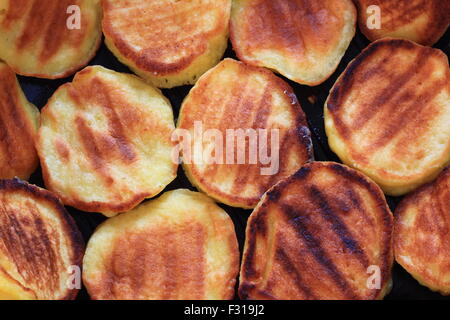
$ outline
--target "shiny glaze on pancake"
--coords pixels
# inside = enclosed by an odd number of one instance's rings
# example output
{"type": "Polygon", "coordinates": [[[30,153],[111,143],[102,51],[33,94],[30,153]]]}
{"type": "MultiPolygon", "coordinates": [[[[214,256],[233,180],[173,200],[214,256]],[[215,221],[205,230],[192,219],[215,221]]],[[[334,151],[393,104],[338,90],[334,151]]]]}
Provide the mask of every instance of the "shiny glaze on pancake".
{"type": "Polygon", "coordinates": [[[234,295],[234,288],[239,266],[239,252],[233,223],[226,213],[204,194],[183,189],[166,192],[159,198],[146,203],[131,211],[110,219],[97,229],[89,242],[83,264],[83,280],[92,299],[158,299],[165,300],[188,299],[231,299],[234,295]]]}
{"type": "Polygon", "coordinates": [[[450,167],[446,167],[434,182],[427,184],[405,197],[395,211],[394,242],[394,249],[396,261],[400,264],[422,284],[445,295],[450,295],[450,167]]]}
{"type": "Polygon", "coordinates": [[[355,33],[356,17],[356,10],[351,0],[325,0],[321,1],[305,0],[237,0],[233,2],[230,31],[233,47],[239,59],[250,64],[267,67],[276,71],[290,79],[302,84],[317,85],[326,80],[335,70],[355,33]]]}
{"type": "MultiPolygon", "coordinates": [[[[202,121],[204,131],[211,129],[218,129],[226,138],[226,129],[279,129],[279,147],[280,163],[278,173],[271,175],[261,175],[261,167],[269,167],[260,163],[251,164],[248,158],[249,142],[247,138],[245,147],[247,155],[245,164],[209,164],[183,163],[184,168],[191,182],[212,197],[228,205],[249,208],[254,207],[264,192],[281,179],[288,176],[297,170],[306,162],[312,160],[313,156],[311,139],[305,116],[297,99],[289,85],[282,80],[263,68],[253,67],[228,58],[200,78],[183,103],[180,113],[177,128],[189,130],[194,138],[194,127],[195,121],[202,121]]],[[[237,153],[237,142],[234,146],[235,158],[237,153]]],[[[270,134],[269,130],[268,147],[270,148],[270,134]]],[[[204,145],[206,149],[209,142],[205,141],[204,145]]],[[[224,141],[223,153],[226,154],[224,141]]]]}
{"type": "Polygon", "coordinates": [[[446,55],[439,50],[421,46],[409,41],[396,39],[384,39],[373,43],[351,62],[332,88],[325,107],[325,125],[330,146],[343,162],[364,172],[379,184],[385,192],[391,195],[401,195],[433,179],[450,160],[450,72],[446,55]]]}
{"type": "Polygon", "coordinates": [[[398,0],[394,1],[390,0],[355,0],[359,13],[359,26],[364,35],[372,41],[385,37],[392,37],[406,39],[416,42],[420,44],[430,46],[437,42],[447,29],[450,23],[450,0],[398,0]],[[381,13],[381,29],[368,29],[367,24],[368,17],[367,8],[372,5],[379,6],[381,13]]]}
{"type": "Polygon", "coordinates": [[[28,102],[21,89],[14,73],[8,66],[0,62],[0,179],[9,179],[17,176],[23,179],[28,179],[31,174],[36,168],[38,164],[38,159],[34,144],[34,140],[37,130],[39,118],[39,112],[35,106],[28,102]]]}
{"type": "Polygon", "coordinates": [[[107,45],[120,60],[129,66],[138,74],[158,87],[171,87],[186,84],[193,84],[200,75],[218,62],[226,48],[228,35],[228,24],[231,4],[231,0],[150,0],[146,1],[134,0],[119,1],[115,0],[103,0],[102,4],[104,12],[103,28],[107,45]]]}
{"type": "Polygon", "coordinates": [[[67,289],[67,283],[69,276],[68,267],[73,265],[81,267],[81,263],[84,247],[83,240],[74,222],[56,196],[45,190],[17,179],[12,180],[0,180],[0,284],[0,299],[75,299],[78,290],[67,289]],[[5,283],[11,283],[17,286],[15,290],[9,291],[5,283]]]}
{"type": "Polygon", "coordinates": [[[75,75],[74,82],[61,86],[52,97],[42,111],[42,123],[38,136],[37,147],[41,161],[43,177],[47,187],[59,195],[64,203],[85,211],[102,213],[112,215],[129,210],[145,199],[157,194],[176,177],[177,165],[171,158],[171,153],[175,143],[170,141],[174,127],[172,109],[168,101],[159,90],[148,85],[135,76],[115,72],[98,66],[86,68],[75,75]]]}
{"type": "Polygon", "coordinates": [[[61,78],[67,76],[86,64],[94,55],[101,42],[101,11],[99,0],[0,0],[0,58],[6,61],[17,73],[29,76],[48,78],[61,78]],[[67,13],[67,8],[72,5],[78,5],[81,13],[81,29],[68,30],[67,21],[71,15],[67,13]]]}
{"type": "Polygon", "coordinates": [[[291,299],[296,300],[313,299],[380,299],[390,290],[391,270],[393,261],[392,242],[392,228],[393,218],[382,192],[376,184],[357,171],[336,163],[328,162],[313,162],[306,165],[293,175],[277,184],[267,192],[249,218],[246,231],[246,239],[240,276],[239,296],[244,299],[291,299]],[[367,284],[368,277],[367,268],[372,265],[379,266],[381,274],[380,289],[368,289],[367,284]]]}

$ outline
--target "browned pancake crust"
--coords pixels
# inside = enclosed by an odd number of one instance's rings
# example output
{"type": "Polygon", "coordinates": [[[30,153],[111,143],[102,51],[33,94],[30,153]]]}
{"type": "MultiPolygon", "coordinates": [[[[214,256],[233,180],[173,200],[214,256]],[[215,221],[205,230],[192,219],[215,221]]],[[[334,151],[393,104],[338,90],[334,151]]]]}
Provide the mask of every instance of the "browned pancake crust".
{"type": "Polygon", "coordinates": [[[335,70],[355,33],[356,25],[356,9],[351,0],[235,0],[233,4],[232,15],[230,26],[230,38],[234,49],[240,60],[253,65],[262,66],[275,70],[290,79],[301,84],[318,85],[327,79],[335,70]]]}
{"type": "Polygon", "coordinates": [[[67,275],[69,265],[62,265],[61,250],[65,253],[73,266],[81,266],[84,249],[84,241],[75,223],[58,198],[53,194],[46,190],[17,179],[11,180],[0,180],[0,255],[9,259],[16,267],[18,272],[23,280],[20,285],[26,284],[26,290],[37,289],[32,294],[38,299],[74,299],[79,291],[75,289],[69,289],[61,296],[52,296],[55,290],[59,290],[60,275],[67,275]],[[59,239],[57,232],[49,232],[54,226],[48,224],[36,205],[36,203],[48,205],[56,213],[63,229],[61,232],[65,235],[65,239],[59,239]],[[26,207],[10,207],[8,198],[18,196],[28,198],[26,207]],[[63,240],[66,248],[61,248],[63,240]]]}
{"type": "Polygon", "coordinates": [[[343,162],[362,171],[378,183],[388,195],[402,195],[433,179],[450,160],[449,126],[445,119],[449,119],[450,105],[446,97],[450,96],[450,71],[446,55],[440,50],[418,45],[408,40],[386,38],[373,43],[351,62],[332,88],[325,106],[325,122],[330,145],[343,162]],[[385,156],[379,158],[380,153],[385,156]]]}
{"type": "MultiPolygon", "coordinates": [[[[252,208],[257,204],[264,192],[280,180],[292,174],[305,163],[313,159],[313,152],[310,134],[305,115],[291,87],[285,82],[266,69],[255,67],[230,59],[226,59],[201,78],[183,103],[177,127],[181,129],[188,129],[194,127],[195,121],[202,121],[204,130],[213,129],[220,130],[225,138],[227,129],[266,129],[270,130],[278,127],[271,122],[282,112],[277,113],[273,112],[277,106],[273,105],[272,94],[276,92],[282,96],[283,101],[290,109],[283,110],[294,124],[288,128],[279,126],[279,169],[278,173],[271,175],[260,175],[261,168],[266,167],[259,162],[255,164],[248,164],[248,158],[246,164],[211,164],[201,169],[194,163],[190,164],[182,163],[191,182],[212,197],[229,205],[247,208],[252,208]],[[236,68],[231,79],[218,84],[222,87],[214,87],[222,78],[220,69],[236,68]],[[255,95],[252,88],[255,84],[255,75],[263,78],[265,85],[262,94],[255,95]],[[231,190],[224,190],[219,183],[225,179],[233,180],[231,190]],[[259,191],[255,192],[248,191],[254,187],[259,191]],[[251,197],[243,192],[252,193],[251,197]]],[[[249,151],[249,143],[247,138],[245,149],[249,151]]],[[[237,143],[233,153],[237,155],[237,143]]]]}
{"type": "MultiPolygon", "coordinates": [[[[85,0],[1,0],[9,2],[5,16],[0,26],[0,32],[8,32],[15,36],[9,40],[11,46],[15,46],[16,56],[21,60],[34,65],[30,68],[37,72],[30,72],[23,70],[21,66],[8,62],[15,72],[23,75],[44,78],[64,78],[84,66],[95,54],[101,42],[100,25],[92,26],[92,17],[86,14],[83,18],[83,9],[86,4],[85,0]],[[87,53],[80,61],[73,61],[73,65],[69,69],[53,73],[46,72],[46,64],[55,63],[54,58],[61,59],[58,55],[69,48],[87,53]],[[70,16],[67,12],[67,8],[72,5],[79,5],[81,13],[81,28],[71,30],[67,29],[67,21],[70,16]],[[11,31],[17,29],[17,34],[11,31]]],[[[98,0],[87,0],[89,1],[100,1],[98,0]]]]}
{"type": "Polygon", "coordinates": [[[382,298],[389,289],[393,259],[392,244],[392,228],[393,218],[380,188],[361,173],[340,164],[329,162],[313,162],[302,167],[297,173],[277,184],[267,192],[250,217],[246,231],[246,240],[241,268],[239,294],[242,299],[370,299],[382,298]],[[368,277],[367,268],[372,265],[380,266],[381,275],[381,290],[368,289],[366,285],[368,277]]]}
{"type": "Polygon", "coordinates": [[[427,184],[405,197],[395,211],[394,242],[394,248],[396,260],[421,283],[431,289],[450,296],[450,166],[447,166],[434,182],[427,184]]]}
{"type": "Polygon", "coordinates": [[[223,47],[218,55],[212,54],[214,62],[203,61],[203,66],[194,66],[194,62],[201,60],[203,55],[210,55],[212,41],[222,37],[224,32],[228,37],[228,27],[230,0],[198,1],[172,1],[151,0],[125,3],[121,4],[116,0],[102,0],[104,16],[102,24],[107,44],[116,56],[123,62],[128,65],[137,73],[144,78],[149,79],[151,83],[158,87],[170,87],[183,84],[194,84],[196,79],[191,79],[181,76],[181,72],[186,72],[193,76],[197,77],[208,69],[208,65],[217,63],[226,47],[226,38],[223,39],[223,47]],[[180,80],[173,79],[164,81],[156,78],[174,77],[180,74],[180,80]],[[212,21],[205,22],[209,14],[213,15],[212,21]],[[193,66],[195,70],[188,69],[193,66]]]}
{"type": "Polygon", "coordinates": [[[398,0],[394,1],[390,0],[354,0],[358,8],[359,16],[359,26],[364,35],[372,41],[388,36],[403,38],[414,41],[421,44],[430,46],[437,42],[447,29],[450,23],[450,0],[398,0]],[[376,5],[380,7],[381,13],[381,29],[368,29],[367,24],[368,15],[367,8],[372,5],[376,5]]]}
{"type": "Polygon", "coordinates": [[[7,66],[0,62],[0,179],[10,179],[16,176],[26,180],[36,168],[38,164],[38,159],[34,144],[34,139],[37,129],[38,113],[36,108],[34,115],[33,105],[27,106],[28,102],[25,97],[18,83],[14,72],[7,66]]]}

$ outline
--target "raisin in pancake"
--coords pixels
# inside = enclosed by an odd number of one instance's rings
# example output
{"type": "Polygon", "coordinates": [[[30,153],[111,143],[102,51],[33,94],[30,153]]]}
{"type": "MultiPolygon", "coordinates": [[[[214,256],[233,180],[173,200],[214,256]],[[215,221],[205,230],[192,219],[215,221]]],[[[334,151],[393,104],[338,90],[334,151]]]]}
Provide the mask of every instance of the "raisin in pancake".
{"type": "Polygon", "coordinates": [[[13,71],[6,65],[0,62],[0,179],[8,179],[16,177],[27,179],[36,168],[38,164],[38,159],[34,144],[34,138],[38,129],[39,117],[39,111],[35,106],[28,102],[19,84],[13,71]]]}
{"type": "Polygon", "coordinates": [[[394,1],[390,0],[355,0],[358,9],[359,17],[359,26],[363,34],[372,41],[387,37],[401,38],[413,41],[423,45],[431,46],[438,41],[440,37],[444,34],[450,23],[450,0],[398,0],[394,1]],[[378,6],[380,14],[380,28],[373,28],[374,19],[378,13],[370,7],[374,5],[378,6]]]}
{"type": "Polygon", "coordinates": [[[101,11],[100,0],[0,0],[0,58],[12,67],[16,73],[28,76],[53,79],[66,77],[87,64],[95,54],[101,42],[101,11]],[[80,18],[78,27],[75,19],[78,12],[80,18]],[[79,10],[74,8],[78,6],[79,10]]]}
{"type": "Polygon", "coordinates": [[[48,189],[57,193],[65,204],[85,211],[100,212],[108,216],[130,210],[146,198],[155,196],[176,177],[177,163],[172,161],[171,153],[175,143],[170,140],[175,126],[170,102],[157,90],[133,75],[117,73],[99,66],[86,68],[75,75],[73,82],[65,84],[56,91],[42,111],[41,126],[38,133],[37,148],[40,159],[45,183],[48,189]]]}
{"type": "Polygon", "coordinates": [[[304,166],[295,174],[277,184],[266,193],[251,215],[248,222],[240,277],[239,296],[244,299],[381,299],[391,289],[391,269],[393,261],[392,242],[392,216],[382,192],[376,184],[357,171],[336,163],[328,162],[314,162],[304,166]],[[378,286],[376,280],[370,277],[377,266],[380,275],[378,286]]]}
{"type": "Polygon", "coordinates": [[[178,131],[187,131],[191,138],[191,155],[183,154],[183,166],[191,183],[215,199],[232,206],[250,208],[255,206],[264,192],[281,179],[292,174],[313,157],[311,139],[305,116],[296,97],[289,85],[269,71],[262,68],[249,66],[231,59],[226,59],[201,77],[182,104],[178,121],[178,131]],[[196,133],[199,123],[202,127],[203,139],[196,133]],[[208,138],[208,133],[218,135],[220,139],[208,138]],[[271,156],[270,164],[264,158],[265,154],[271,156]],[[203,152],[197,152],[197,145],[202,145],[203,152]],[[242,132],[241,139],[237,136],[242,132]]]}
{"type": "Polygon", "coordinates": [[[322,1],[304,0],[233,0],[230,31],[233,47],[240,60],[253,65],[262,66],[275,70],[286,77],[298,83],[310,85],[318,85],[327,79],[335,70],[355,34],[356,16],[356,10],[351,0],[326,0],[322,1]]]}
{"type": "Polygon", "coordinates": [[[394,241],[394,249],[396,261],[401,265],[422,284],[445,295],[450,295],[450,167],[446,167],[434,182],[425,185],[403,199],[395,212],[394,241]]]}
{"type": "Polygon", "coordinates": [[[435,178],[450,160],[450,71],[446,55],[439,50],[421,46],[407,40],[393,39],[384,39],[373,43],[360,54],[347,68],[337,81],[331,91],[325,106],[325,126],[330,146],[344,163],[362,171],[378,183],[388,195],[402,195],[435,178]]]}
{"type": "Polygon", "coordinates": [[[84,245],[81,235],[73,221],[58,198],[50,192],[27,183],[18,179],[12,180],[0,180],[0,299],[37,299],[41,300],[58,299],[75,299],[78,289],[73,289],[68,285],[76,285],[76,279],[71,278],[76,267],[81,268],[84,245]]]}
{"type": "Polygon", "coordinates": [[[143,204],[134,210],[107,220],[95,232],[89,242],[83,264],[83,280],[92,299],[127,299],[166,300],[187,299],[191,300],[208,299],[231,299],[234,295],[234,288],[239,267],[239,252],[233,224],[228,215],[204,194],[183,189],[179,189],[164,194],[157,199],[143,204]]]}
{"type": "Polygon", "coordinates": [[[104,17],[103,22],[103,31],[105,35],[106,44],[119,60],[128,66],[135,72],[157,87],[169,88],[186,84],[194,84],[199,76],[219,62],[227,46],[229,17],[231,4],[231,0],[204,0],[200,1],[186,0],[130,0],[126,1],[118,0],[103,0],[104,17]]]}

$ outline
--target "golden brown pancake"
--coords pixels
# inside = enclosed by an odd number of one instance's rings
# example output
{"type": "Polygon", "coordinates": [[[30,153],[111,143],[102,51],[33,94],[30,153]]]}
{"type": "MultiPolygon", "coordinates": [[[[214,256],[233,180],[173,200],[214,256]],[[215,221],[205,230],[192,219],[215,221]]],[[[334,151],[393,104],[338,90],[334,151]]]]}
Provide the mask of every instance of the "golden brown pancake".
{"type": "Polygon", "coordinates": [[[430,46],[437,42],[446,31],[450,23],[450,0],[398,0],[394,1],[390,0],[355,0],[359,14],[358,22],[362,33],[371,41],[386,37],[400,38],[410,40],[420,44],[430,46]],[[374,5],[378,6],[380,14],[380,28],[372,28],[372,23],[376,13],[370,7],[374,5]]]}
{"type": "Polygon", "coordinates": [[[427,184],[405,197],[395,211],[394,242],[394,249],[396,261],[401,265],[422,284],[445,295],[450,295],[450,166],[445,168],[435,181],[427,184]]]}
{"type": "Polygon", "coordinates": [[[346,164],[362,171],[380,185],[384,192],[390,195],[402,195],[435,178],[438,174],[450,161],[450,73],[447,56],[439,50],[421,46],[407,40],[393,39],[384,39],[373,43],[351,62],[332,88],[325,106],[325,125],[330,147],[340,158],[346,164]]]}
{"type": "Polygon", "coordinates": [[[356,16],[356,10],[351,0],[234,0],[232,8],[230,34],[233,47],[240,60],[253,65],[267,67],[298,83],[310,85],[318,85],[327,79],[335,70],[355,34],[356,16]]]}
{"type": "Polygon", "coordinates": [[[80,268],[84,249],[84,244],[80,233],[76,225],[58,198],[52,193],[18,179],[12,180],[0,180],[0,299],[37,299],[42,300],[65,299],[74,299],[79,291],[71,285],[76,285],[74,268],[80,268]]]}
{"type": "Polygon", "coordinates": [[[290,299],[294,300],[319,299],[382,299],[391,287],[391,269],[393,261],[392,242],[392,216],[382,192],[376,184],[357,171],[333,162],[314,162],[304,166],[292,176],[280,182],[268,191],[250,216],[246,231],[246,239],[240,276],[239,296],[244,299],[290,299]],[[379,286],[371,279],[373,265],[379,269],[379,286]]]}
{"type": "Polygon", "coordinates": [[[148,202],[129,212],[107,220],[95,231],[88,244],[83,264],[83,280],[92,299],[123,299],[168,300],[187,299],[191,300],[208,299],[231,299],[234,295],[234,288],[239,266],[239,252],[233,223],[227,214],[205,195],[185,189],[180,189],[163,194],[157,199],[148,202]]]}
{"type": "MultiPolygon", "coordinates": [[[[179,116],[177,130],[187,131],[191,138],[191,155],[183,154],[183,166],[191,183],[215,199],[231,206],[250,208],[255,206],[265,191],[281,179],[290,175],[296,171],[306,162],[312,160],[313,156],[311,139],[305,116],[297,99],[289,85],[269,71],[262,68],[251,66],[228,58],[201,77],[184,101],[179,116]],[[248,135],[240,139],[226,132],[239,129],[248,135]],[[196,138],[196,123],[201,123],[204,139],[196,138]],[[207,138],[207,132],[214,129],[222,139],[207,138]],[[196,151],[196,144],[201,144],[204,153],[196,151]],[[261,154],[273,157],[269,164],[261,154]],[[244,161],[239,161],[239,153],[244,155],[244,161]],[[264,129],[265,135],[260,133],[259,129],[264,129]],[[203,157],[197,160],[199,154],[203,157]]],[[[238,131],[230,132],[237,135],[238,131]]]]}
{"type": "Polygon", "coordinates": [[[100,0],[0,0],[0,58],[10,65],[16,73],[28,76],[53,79],[66,77],[87,64],[95,54],[101,42],[101,14],[100,0]],[[73,6],[78,6],[80,15],[79,29],[72,27],[77,27],[73,9],[73,6]]]}
{"type": "Polygon", "coordinates": [[[42,111],[41,126],[39,131],[36,145],[40,159],[45,183],[48,189],[58,194],[64,203],[84,211],[99,212],[109,216],[132,209],[144,199],[155,196],[176,177],[177,163],[172,160],[171,153],[176,144],[170,140],[174,129],[173,113],[170,103],[157,88],[152,87],[133,75],[118,73],[99,66],[86,68],[75,75],[73,82],[62,85],[54,94],[42,111]]]}
{"type": "Polygon", "coordinates": [[[38,159],[34,144],[34,138],[38,129],[39,117],[39,111],[34,105],[28,102],[19,84],[13,71],[6,65],[0,62],[0,179],[8,179],[16,177],[27,179],[36,168],[38,164],[38,159]]]}
{"type": "Polygon", "coordinates": [[[230,17],[231,0],[143,0],[102,0],[104,13],[103,28],[106,44],[119,60],[128,66],[136,73],[157,87],[170,88],[186,84],[194,84],[200,75],[218,63],[227,46],[229,15],[230,17]]]}

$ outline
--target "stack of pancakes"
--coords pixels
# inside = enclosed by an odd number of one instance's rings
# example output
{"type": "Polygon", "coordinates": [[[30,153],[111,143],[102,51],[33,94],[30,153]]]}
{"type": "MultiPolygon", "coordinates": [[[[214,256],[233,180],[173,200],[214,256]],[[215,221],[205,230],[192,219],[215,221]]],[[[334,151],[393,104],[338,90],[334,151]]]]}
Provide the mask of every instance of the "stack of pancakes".
{"type": "Polygon", "coordinates": [[[447,55],[431,46],[438,41],[450,24],[449,1],[398,1],[394,8],[392,1],[310,0],[74,0],[0,0],[0,299],[75,299],[82,281],[92,299],[284,299],[381,299],[391,290],[394,259],[424,286],[448,296],[450,291],[450,73],[447,55]],[[335,72],[355,35],[357,22],[362,33],[372,42],[348,65],[335,82],[324,105],[324,123],[329,145],[343,163],[314,161],[312,130],[293,88],[303,85],[315,86],[327,81],[335,72]],[[28,101],[15,76],[65,79],[41,110],[28,101]],[[109,217],[88,237],[85,251],[83,237],[65,206],[109,217]],[[120,73],[100,66],[86,66],[95,55],[103,35],[108,50],[135,74],[120,73]],[[237,238],[229,207],[252,209],[247,224],[241,264],[237,238]],[[192,84],[178,114],[162,90],[192,84]],[[176,178],[180,163],[194,191],[169,187],[176,178]],[[46,189],[27,183],[39,164],[46,189]],[[406,196],[392,214],[384,196],[406,196]],[[223,57],[229,38],[238,60],[223,57]],[[379,18],[380,28],[373,29],[367,21],[379,18]],[[225,211],[216,202],[229,206],[225,211]]]}

